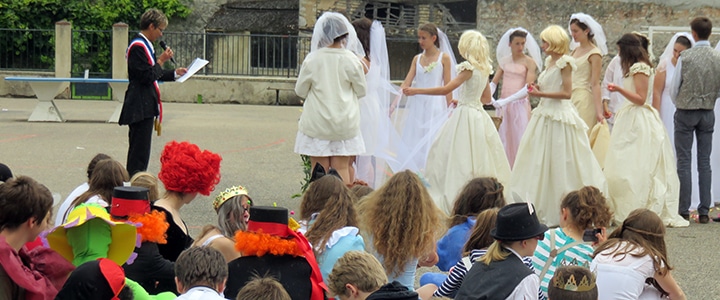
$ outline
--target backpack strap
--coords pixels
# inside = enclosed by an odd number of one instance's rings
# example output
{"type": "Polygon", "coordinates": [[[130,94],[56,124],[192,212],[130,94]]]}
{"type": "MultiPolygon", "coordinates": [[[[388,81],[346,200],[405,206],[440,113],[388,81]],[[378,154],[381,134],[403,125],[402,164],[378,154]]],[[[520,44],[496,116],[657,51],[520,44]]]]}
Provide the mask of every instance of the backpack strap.
{"type": "Polygon", "coordinates": [[[550,230],[550,251],[549,256],[547,260],[539,277],[542,282],[545,275],[549,270],[550,267],[553,263],[558,254],[563,252],[575,246],[579,245],[583,243],[582,241],[575,241],[564,246],[556,250],[555,235],[555,230],[550,230]]]}

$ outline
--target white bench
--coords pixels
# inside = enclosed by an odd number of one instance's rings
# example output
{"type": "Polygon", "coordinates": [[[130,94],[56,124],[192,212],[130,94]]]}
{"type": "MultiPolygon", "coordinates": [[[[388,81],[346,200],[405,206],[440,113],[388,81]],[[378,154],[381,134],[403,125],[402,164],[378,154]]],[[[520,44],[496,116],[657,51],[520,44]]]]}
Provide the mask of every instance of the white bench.
{"type": "Polygon", "coordinates": [[[65,122],[64,118],[54,102],[55,97],[60,91],[61,86],[66,82],[75,83],[106,83],[110,85],[113,91],[113,99],[119,102],[114,112],[108,120],[109,123],[117,123],[119,118],[125,93],[127,89],[129,81],[125,79],[89,78],[66,78],[44,77],[6,77],[5,81],[11,81],[28,82],[39,101],[28,120],[30,122],[65,122]]]}

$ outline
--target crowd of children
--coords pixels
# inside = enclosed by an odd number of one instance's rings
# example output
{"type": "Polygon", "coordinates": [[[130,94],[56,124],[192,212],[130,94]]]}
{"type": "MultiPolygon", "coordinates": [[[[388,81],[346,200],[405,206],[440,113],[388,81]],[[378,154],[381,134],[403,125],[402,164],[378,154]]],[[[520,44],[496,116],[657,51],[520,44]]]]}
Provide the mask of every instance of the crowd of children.
{"type": "MultiPolygon", "coordinates": [[[[118,161],[99,153],[88,164],[87,181],[74,190],[59,209],[52,227],[52,196],[45,186],[26,176],[14,177],[7,166],[0,167],[0,299],[290,299],[294,300],[355,299],[590,299],[687,298],[672,276],[664,239],[666,226],[688,226],[678,213],[678,178],[670,144],[657,111],[648,104],[653,73],[644,41],[635,34],[625,34],[617,43],[625,83],[606,87],[629,101],[617,113],[604,170],[590,147],[587,130],[606,121],[600,96],[600,59],[607,51],[601,26],[589,15],[575,13],[568,24],[577,48],[569,53],[571,41],[565,29],[553,24],[539,34],[547,59],[535,85],[534,70],[541,65],[537,51],[523,52],[532,36],[524,28],[509,30],[504,39],[511,54],[501,59],[501,78],[489,82],[492,67],[487,39],[477,30],[463,32],[457,49],[465,60],[454,72],[454,56],[441,49],[442,32],[430,24],[421,26],[418,35],[423,54],[418,55],[400,91],[410,97],[405,114],[404,144],[398,145],[362,129],[361,123],[378,116],[378,110],[389,118],[398,103],[361,108],[358,99],[387,99],[387,95],[368,88],[367,81],[384,72],[371,41],[382,27],[367,20],[351,24],[342,14],[326,12],[316,21],[310,53],[303,61],[295,91],[305,100],[294,151],[310,157],[313,178],[301,201],[298,219],[291,218],[288,210],[251,197],[245,186],[234,186],[218,193],[212,204],[218,216],[217,224],[207,225],[194,240],[180,211],[199,194],[210,195],[219,181],[221,156],[189,142],[169,142],[162,151],[158,176],[145,172],[129,172],[118,161]],[[521,118],[520,122],[504,125],[501,137],[482,105],[495,103],[504,119],[521,118]],[[416,290],[417,268],[435,266],[445,273],[424,273],[416,290]],[[542,98],[538,107],[528,116],[528,95],[542,98]],[[502,78],[502,100],[492,100],[493,90],[502,78]],[[633,162],[647,169],[634,173],[623,172],[633,162]],[[399,156],[386,155],[391,149],[410,151],[399,156]],[[614,221],[620,226],[607,236],[606,229],[614,221]],[[374,187],[356,187],[367,178],[374,187]],[[393,174],[381,175],[387,163],[393,174]],[[370,152],[363,140],[372,138],[370,152]]],[[[707,27],[703,19],[692,24],[695,38],[707,27]]],[[[384,84],[381,79],[372,85],[377,90],[384,84]]]]}

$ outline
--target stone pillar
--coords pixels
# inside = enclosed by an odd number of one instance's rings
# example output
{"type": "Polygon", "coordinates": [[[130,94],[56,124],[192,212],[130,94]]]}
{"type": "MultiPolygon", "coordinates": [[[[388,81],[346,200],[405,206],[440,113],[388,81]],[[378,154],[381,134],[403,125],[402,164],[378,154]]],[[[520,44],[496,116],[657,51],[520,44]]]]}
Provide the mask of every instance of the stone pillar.
{"type": "MultiPolygon", "coordinates": [[[[60,78],[68,78],[71,76],[72,60],[72,26],[70,22],[64,20],[55,23],[55,77],[60,78]]],[[[69,83],[63,83],[60,89],[60,98],[69,98],[69,83]]]]}
{"type": "Polygon", "coordinates": [[[121,22],[113,25],[112,38],[112,79],[124,79],[128,78],[127,71],[127,65],[125,57],[129,41],[129,26],[126,24],[121,22]]]}

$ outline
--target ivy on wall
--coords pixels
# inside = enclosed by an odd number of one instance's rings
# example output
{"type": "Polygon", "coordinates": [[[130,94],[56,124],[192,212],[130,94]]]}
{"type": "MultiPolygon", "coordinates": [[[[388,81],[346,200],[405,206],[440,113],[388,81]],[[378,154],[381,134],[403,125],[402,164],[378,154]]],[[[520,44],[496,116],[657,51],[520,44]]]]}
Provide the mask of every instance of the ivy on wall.
{"type": "MultiPolygon", "coordinates": [[[[53,29],[57,21],[66,20],[72,23],[74,30],[111,30],[114,23],[123,22],[129,25],[131,30],[139,30],[139,21],[143,12],[149,8],[156,8],[162,10],[168,18],[178,17],[183,18],[189,14],[190,10],[183,0],[21,0],[1,0],[0,5],[0,28],[15,29],[53,29]]],[[[78,64],[72,68],[74,73],[80,70],[74,70],[88,68],[96,72],[109,72],[111,55],[111,43],[106,41],[111,40],[111,33],[103,32],[74,32],[72,39],[73,60],[82,60],[82,64],[78,64]]],[[[52,65],[53,35],[46,32],[39,32],[29,31],[21,34],[9,34],[5,37],[0,37],[0,56],[19,57],[24,52],[33,49],[44,49],[45,53],[37,53],[30,58],[43,65],[52,65]]]]}

